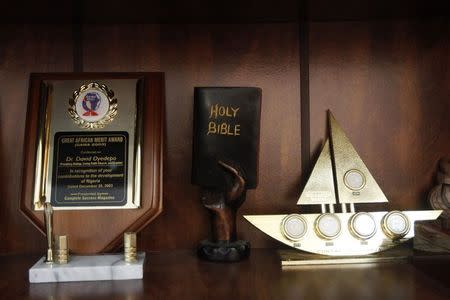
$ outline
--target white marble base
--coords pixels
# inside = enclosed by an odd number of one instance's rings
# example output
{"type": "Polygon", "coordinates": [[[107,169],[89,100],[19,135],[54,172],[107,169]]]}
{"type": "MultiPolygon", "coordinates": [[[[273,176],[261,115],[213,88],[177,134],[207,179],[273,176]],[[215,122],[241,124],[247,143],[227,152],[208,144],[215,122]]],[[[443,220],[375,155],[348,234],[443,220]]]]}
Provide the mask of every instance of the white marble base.
{"type": "Polygon", "coordinates": [[[137,262],[131,263],[124,262],[123,254],[112,254],[85,256],[74,255],[70,257],[68,264],[48,264],[44,262],[45,257],[41,258],[29,271],[29,279],[30,283],[59,282],[82,281],[120,280],[135,279],[143,279],[143,267],[145,256],[145,252],[139,252],[137,262]]]}

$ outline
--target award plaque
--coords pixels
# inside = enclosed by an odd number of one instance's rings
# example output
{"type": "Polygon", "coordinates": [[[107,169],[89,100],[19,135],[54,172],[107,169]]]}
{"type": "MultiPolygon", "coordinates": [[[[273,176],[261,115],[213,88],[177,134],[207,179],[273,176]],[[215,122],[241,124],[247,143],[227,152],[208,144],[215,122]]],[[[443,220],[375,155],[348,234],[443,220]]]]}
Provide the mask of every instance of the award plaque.
{"type": "Polygon", "coordinates": [[[155,218],[162,210],[162,165],[164,78],[163,73],[48,73],[50,74],[31,74],[25,145],[25,156],[21,210],[42,233],[49,233],[48,223],[51,218],[52,234],[66,236],[70,239],[70,253],[89,254],[114,251],[122,246],[124,232],[137,232],[155,218]]]}

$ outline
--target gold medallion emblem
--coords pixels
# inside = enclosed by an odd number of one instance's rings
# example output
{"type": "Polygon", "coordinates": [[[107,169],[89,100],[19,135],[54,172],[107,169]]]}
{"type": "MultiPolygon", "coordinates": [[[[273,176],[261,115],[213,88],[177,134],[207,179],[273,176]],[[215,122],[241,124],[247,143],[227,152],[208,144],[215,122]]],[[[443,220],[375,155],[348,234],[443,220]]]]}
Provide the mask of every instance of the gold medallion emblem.
{"type": "Polygon", "coordinates": [[[105,85],[92,82],[86,85],[82,85],[78,90],[74,91],[72,98],[69,99],[69,105],[68,114],[78,126],[84,129],[88,128],[89,129],[103,128],[113,120],[117,114],[117,100],[114,96],[114,92],[105,85]]]}

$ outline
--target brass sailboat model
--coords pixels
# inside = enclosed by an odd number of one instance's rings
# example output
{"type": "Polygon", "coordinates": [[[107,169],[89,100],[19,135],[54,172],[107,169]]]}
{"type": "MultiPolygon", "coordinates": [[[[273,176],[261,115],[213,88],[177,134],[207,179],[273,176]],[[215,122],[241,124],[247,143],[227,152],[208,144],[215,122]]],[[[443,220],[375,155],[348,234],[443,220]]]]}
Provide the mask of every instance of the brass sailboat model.
{"type": "Polygon", "coordinates": [[[414,222],[420,220],[434,220],[441,214],[441,210],[356,212],[355,205],[362,203],[371,203],[388,202],[386,197],[346,136],[344,132],[330,112],[328,112],[328,120],[330,136],[325,142],[319,157],[303,191],[298,200],[297,205],[321,205],[321,213],[301,214],[297,213],[285,215],[245,215],[246,219],[259,229],[273,238],[291,247],[313,253],[332,256],[354,256],[365,255],[382,251],[395,246],[413,237],[414,233],[414,222]]]}

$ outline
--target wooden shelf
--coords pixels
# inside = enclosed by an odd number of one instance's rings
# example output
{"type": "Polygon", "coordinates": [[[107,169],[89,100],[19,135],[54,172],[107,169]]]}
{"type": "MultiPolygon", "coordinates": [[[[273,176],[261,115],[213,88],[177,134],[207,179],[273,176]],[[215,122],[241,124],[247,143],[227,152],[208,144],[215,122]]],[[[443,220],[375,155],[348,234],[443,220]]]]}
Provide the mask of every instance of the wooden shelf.
{"type": "Polygon", "coordinates": [[[39,259],[38,255],[14,255],[0,256],[0,294],[5,299],[46,299],[50,298],[61,299],[224,299],[394,299],[447,299],[450,294],[447,275],[450,264],[449,255],[425,259],[417,258],[414,263],[386,263],[363,265],[308,267],[282,270],[277,251],[269,249],[265,250],[254,250],[249,259],[239,263],[229,264],[211,263],[198,260],[192,251],[179,250],[147,253],[143,280],[33,284],[28,283],[28,269],[39,259]]]}

